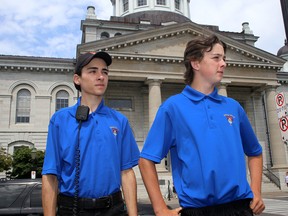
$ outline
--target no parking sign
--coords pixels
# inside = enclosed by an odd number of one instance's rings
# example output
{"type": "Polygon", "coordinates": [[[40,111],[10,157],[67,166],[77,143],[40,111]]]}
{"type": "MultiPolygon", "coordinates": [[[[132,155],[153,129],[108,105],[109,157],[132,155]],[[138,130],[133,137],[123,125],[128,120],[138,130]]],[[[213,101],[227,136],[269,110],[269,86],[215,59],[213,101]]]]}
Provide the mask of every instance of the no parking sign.
{"type": "Polygon", "coordinates": [[[282,91],[275,96],[276,108],[277,106],[278,124],[280,129],[283,142],[287,144],[288,142],[288,122],[287,111],[287,107],[284,94],[282,91]]]}

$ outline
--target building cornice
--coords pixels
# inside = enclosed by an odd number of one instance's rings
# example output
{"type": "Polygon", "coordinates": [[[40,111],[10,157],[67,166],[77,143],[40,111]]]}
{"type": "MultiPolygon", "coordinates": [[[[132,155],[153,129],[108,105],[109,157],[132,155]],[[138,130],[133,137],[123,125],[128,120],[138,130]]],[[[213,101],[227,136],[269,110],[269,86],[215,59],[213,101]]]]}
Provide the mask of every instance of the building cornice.
{"type": "MultiPolygon", "coordinates": [[[[184,64],[183,58],[177,57],[157,56],[153,55],[135,54],[126,54],[109,52],[112,57],[112,59],[121,60],[126,61],[124,60],[134,61],[153,62],[157,63],[159,62],[174,64],[172,63],[179,64],[184,64]]],[[[254,62],[240,61],[226,60],[227,66],[227,67],[231,67],[254,68],[274,70],[280,70],[283,66],[279,64],[275,64],[268,62],[254,62]]]]}
{"type": "Polygon", "coordinates": [[[0,58],[0,70],[3,71],[13,71],[26,72],[26,71],[33,72],[38,72],[69,73],[74,72],[74,69],[75,59],[74,59],[52,58],[27,56],[17,56],[5,55],[1,55],[0,58]]]}

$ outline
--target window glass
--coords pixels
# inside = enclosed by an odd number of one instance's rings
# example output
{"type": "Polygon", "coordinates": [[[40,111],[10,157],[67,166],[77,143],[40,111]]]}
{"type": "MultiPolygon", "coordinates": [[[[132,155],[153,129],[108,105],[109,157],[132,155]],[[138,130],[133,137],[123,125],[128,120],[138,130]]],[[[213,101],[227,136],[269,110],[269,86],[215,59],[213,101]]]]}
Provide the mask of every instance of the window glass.
{"type": "Polygon", "coordinates": [[[69,95],[67,91],[62,90],[58,92],[57,91],[56,98],[56,108],[55,110],[57,111],[61,109],[62,108],[68,107],[69,99],[69,95]]]}
{"type": "Polygon", "coordinates": [[[157,5],[166,5],[166,0],[157,0],[157,5]]]}
{"type": "Polygon", "coordinates": [[[30,91],[26,89],[22,89],[17,93],[16,116],[16,123],[29,123],[30,121],[30,111],[31,99],[31,95],[30,91]]]}
{"type": "Polygon", "coordinates": [[[129,0],[123,0],[123,10],[124,12],[128,11],[129,7],[129,0]]]}
{"type": "Polygon", "coordinates": [[[101,35],[101,39],[105,38],[109,38],[110,36],[108,32],[102,32],[101,35]]]}
{"type": "Polygon", "coordinates": [[[138,6],[142,6],[147,5],[147,0],[138,0],[138,6]]]}
{"type": "Polygon", "coordinates": [[[0,198],[1,196],[0,208],[6,208],[10,206],[18,197],[26,187],[26,185],[20,185],[8,184],[0,183],[0,198]]]}
{"type": "Polygon", "coordinates": [[[115,109],[124,110],[132,110],[133,108],[132,104],[132,100],[130,99],[108,99],[108,106],[115,109]]]}
{"type": "Polygon", "coordinates": [[[179,10],[180,10],[180,0],[175,0],[175,8],[179,10]]]}

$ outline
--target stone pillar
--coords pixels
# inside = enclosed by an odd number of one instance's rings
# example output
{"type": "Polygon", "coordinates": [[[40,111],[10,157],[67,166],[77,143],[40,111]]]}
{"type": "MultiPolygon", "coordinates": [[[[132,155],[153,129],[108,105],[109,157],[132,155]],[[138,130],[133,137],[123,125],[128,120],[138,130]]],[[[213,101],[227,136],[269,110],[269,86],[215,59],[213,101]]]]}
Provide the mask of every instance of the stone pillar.
{"type": "Polygon", "coordinates": [[[282,139],[278,121],[278,118],[276,108],[275,99],[276,93],[276,89],[275,85],[270,87],[266,89],[267,116],[270,139],[270,143],[272,156],[272,161],[273,163],[272,170],[275,175],[279,177],[280,181],[281,189],[283,190],[287,190],[287,187],[284,182],[284,178],[283,177],[286,172],[288,168],[287,160],[286,155],[286,147],[282,139]]]}
{"type": "Polygon", "coordinates": [[[285,146],[285,144],[283,143],[280,131],[275,101],[276,92],[276,88],[275,87],[271,87],[267,89],[266,90],[267,111],[268,124],[270,137],[270,142],[272,154],[273,167],[277,167],[282,165],[286,165],[285,146]]]}
{"type": "Polygon", "coordinates": [[[224,96],[228,97],[227,96],[227,84],[222,84],[222,83],[217,87],[218,89],[218,94],[224,96]]]}
{"type": "MultiPolygon", "coordinates": [[[[161,95],[161,85],[162,81],[159,79],[148,78],[146,82],[149,86],[149,97],[148,95],[149,105],[149,128],[150,128],[154,120],[159,107],[160,106],[162,102],[161,95]]],[[[165,166],[165,160],[162,160],[161,163],[156,165],[156,168],[158,172],[164,172],[166,171],[165,166]]]]}
{"type": "Polygon", "coordinates": [[[153,122],[159,107],[160,106],[162,102],[161,95],[161,81],[158,79],[147,79],[146,84],[150,85],[149,86],[149,124],[149,128],[150,128],[153,122]]]}
{"type": "Polygon", "coordinates": [[[187,18],[191,18],[190,15],[189,2],[191,1],[185,0],[183,2],[183,8],[184,16],[189,17],[187,18]]]}

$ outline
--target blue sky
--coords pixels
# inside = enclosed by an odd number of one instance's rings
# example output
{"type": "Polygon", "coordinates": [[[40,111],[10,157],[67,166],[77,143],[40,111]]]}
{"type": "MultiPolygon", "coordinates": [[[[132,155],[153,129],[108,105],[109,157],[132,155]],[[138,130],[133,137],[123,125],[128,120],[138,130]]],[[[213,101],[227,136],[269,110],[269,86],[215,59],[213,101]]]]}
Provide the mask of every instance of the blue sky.
{"type": "MultiPolygon", "coordinates": [[[[74,58],[76,54],[76,45],[81,42],[81,37],[80,22],[86,17],[87,6],[94,6],[96,11],[97,18],[107,20],[113,15],[112,5],[110,0],[51,0],[47,1],[41,0],[1,0],[0,13],[0,55],[17,55],[68,58],[74,58]]],[[[191,21],[201,24],[217,25],[223,31],[242,32],[242,22],[249,22],[250,28],[256,36],[260,37],[254,46],[276,55],[278,50],[284,45],[285,33],[281,9],[279,0],[241,0],[237,1],[233,0],[191,0],[190,5],[191,21]]]]}

